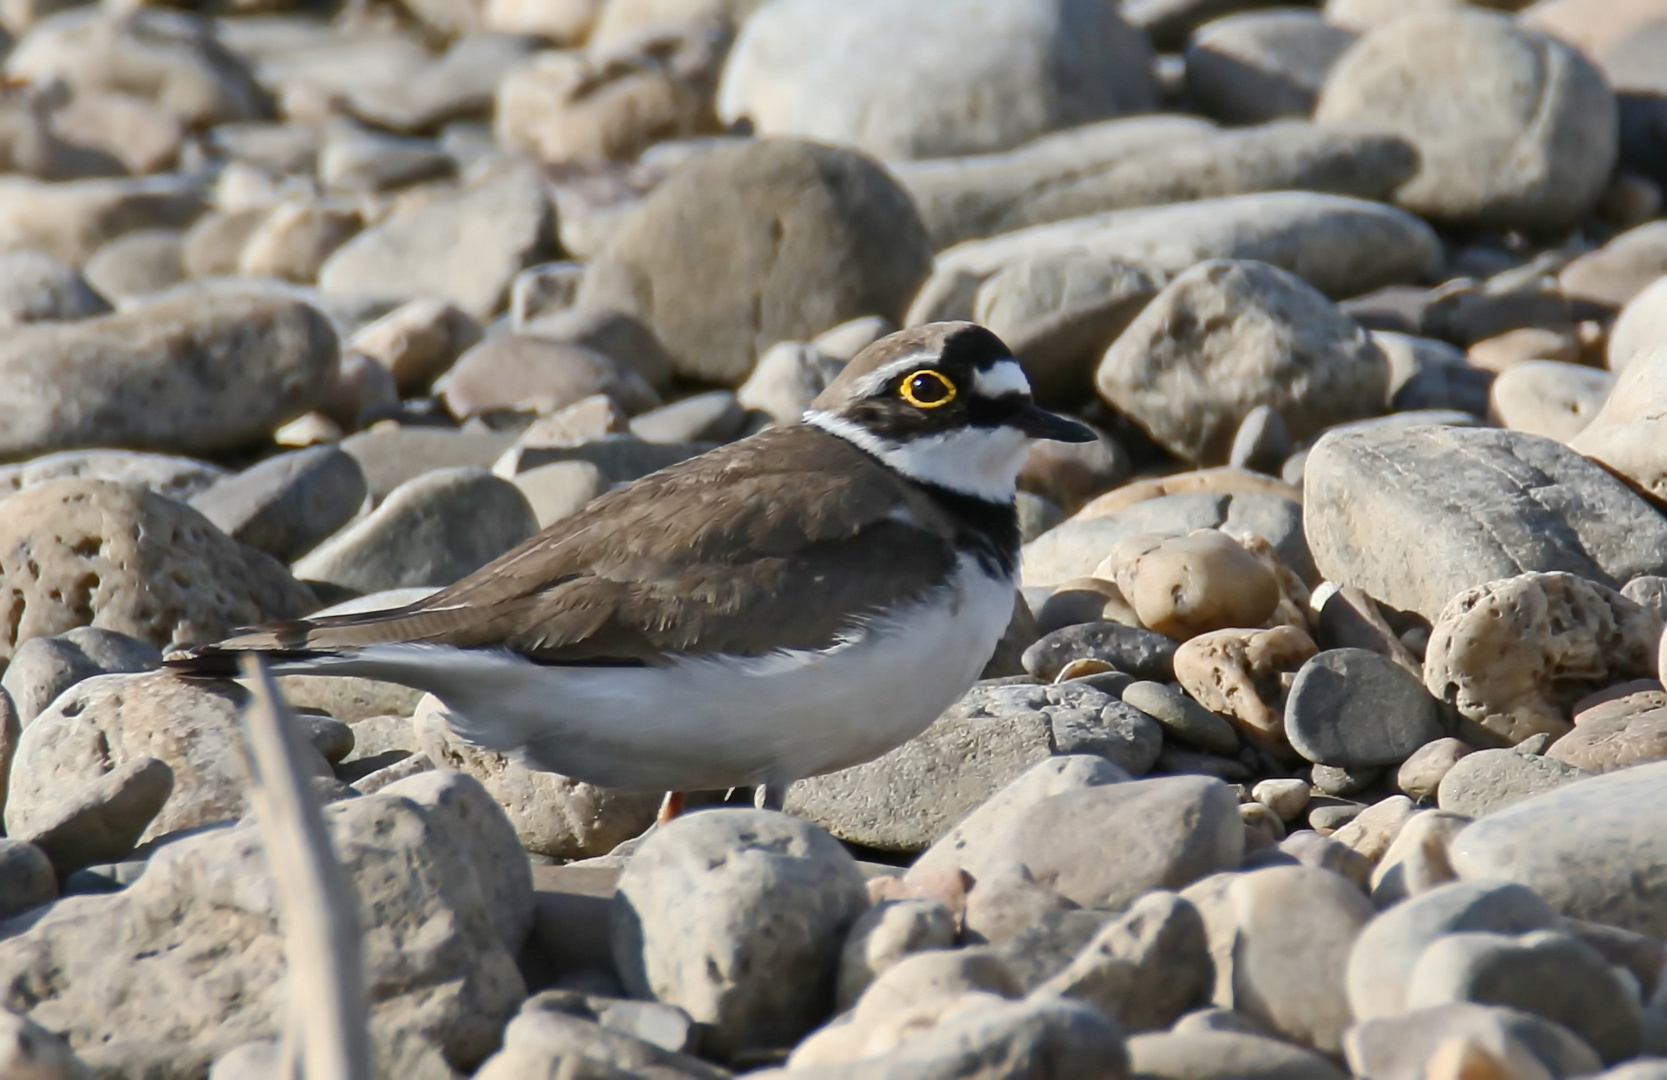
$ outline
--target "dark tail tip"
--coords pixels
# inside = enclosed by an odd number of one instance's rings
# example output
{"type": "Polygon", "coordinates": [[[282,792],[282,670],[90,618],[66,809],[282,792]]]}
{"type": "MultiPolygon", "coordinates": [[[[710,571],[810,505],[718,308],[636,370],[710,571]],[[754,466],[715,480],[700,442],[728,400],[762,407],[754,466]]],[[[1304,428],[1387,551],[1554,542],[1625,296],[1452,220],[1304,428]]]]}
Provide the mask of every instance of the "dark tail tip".
{"type": "Polygon", "coordinates": [[[170,654],[163,660],[163,667],[184,676],[202,678],[232,678],[238,675],[238,650],[223,649],[215,646],[205,646],[170,654]]]}

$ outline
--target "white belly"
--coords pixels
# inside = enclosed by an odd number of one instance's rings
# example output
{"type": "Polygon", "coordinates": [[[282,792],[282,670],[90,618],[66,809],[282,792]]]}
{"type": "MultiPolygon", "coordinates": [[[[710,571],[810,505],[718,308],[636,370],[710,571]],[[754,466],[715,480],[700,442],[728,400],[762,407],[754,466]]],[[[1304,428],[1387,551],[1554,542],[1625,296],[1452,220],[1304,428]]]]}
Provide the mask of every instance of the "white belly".
{"type": "Polygon", "coordinates": [[[972,560],[964,558],[950,584],[922,603],[869,624],[840,645],[821,651],[789,651],[751,659],[693,659],[662,667],[540,666],[503,654],[411,646],[377,646],[358,654],[353,664],[365,673],[430,689],[447,705],[453,727],[467,739],[499,750],[523,750],[529,764],[609,787],[695,791],[763,783],[781,784],[871,760],[917,735],[974,683],[1010,620],[1015,595],[1012,581],[992,579],[972,560]]]}

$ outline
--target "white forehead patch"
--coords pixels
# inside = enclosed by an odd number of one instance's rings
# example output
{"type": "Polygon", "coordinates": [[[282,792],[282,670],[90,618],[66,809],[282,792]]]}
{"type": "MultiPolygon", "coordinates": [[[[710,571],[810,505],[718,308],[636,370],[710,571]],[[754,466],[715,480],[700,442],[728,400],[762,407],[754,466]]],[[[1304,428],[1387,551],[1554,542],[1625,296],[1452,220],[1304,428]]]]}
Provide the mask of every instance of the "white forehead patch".
{"type": "Polygon", "coordinates": [[[1000,360],[987,369],[974,371],[974,390],[980,397],[995,398],[1015,393],[1026,395],[1031,394],[1031,387],[1020,364],[1011,360],[1000,360]]]}

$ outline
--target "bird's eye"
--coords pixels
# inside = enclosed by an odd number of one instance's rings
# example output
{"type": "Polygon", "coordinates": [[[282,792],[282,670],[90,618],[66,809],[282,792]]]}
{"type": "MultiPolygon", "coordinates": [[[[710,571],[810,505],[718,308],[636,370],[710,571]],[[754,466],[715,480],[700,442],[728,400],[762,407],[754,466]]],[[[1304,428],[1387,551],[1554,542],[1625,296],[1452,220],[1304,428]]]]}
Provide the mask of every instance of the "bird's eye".
{"type": "Polygon", "coordinates": [[[929,409],[940,407],[954,400],[957,392],[954,383],[946,376],[935,370],[923,369],[910,374],[903,380],[899,392],[907,402],[920,408],[929,409]]]}

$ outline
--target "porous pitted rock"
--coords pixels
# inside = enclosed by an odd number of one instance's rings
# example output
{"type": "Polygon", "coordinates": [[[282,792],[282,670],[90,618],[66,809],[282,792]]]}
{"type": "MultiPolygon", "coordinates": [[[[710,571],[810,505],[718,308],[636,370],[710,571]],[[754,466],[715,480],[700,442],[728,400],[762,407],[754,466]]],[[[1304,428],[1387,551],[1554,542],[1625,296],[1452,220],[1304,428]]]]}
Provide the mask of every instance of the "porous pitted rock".
{"type": "MultiPolygon", "coordinates": [[[[91,784],[132,760],[159,758],[173,773],[172,793],[139,838],[144,841],[181,829],[236,819],[244,813],[247,778],[238,713],[248,700],[245,691],[230,681],[189,680],[167,672],[103,675],[77,683],[25,728],[17,750],[13,782],[5,812],[8,834],[30,834],[56,812],[61,800],[78,785],[91,784]]],[[[330,776],[328,761],[315,754],[299,764],[310,775],[330,776]]]]}
{"type": "Polygon", "coordinates": [[[931,268],[931,255],[919,217],[906,193],[873,162],[851,151],[787,140],[770,140],[713,150],[689,162],[652,193],[611,238],[584,276],[577,301],[581,307],[618,308],[648,324],[670,353],[677,375],[739,387],[771,344],[807,339],[860,315],[878,314],[900,324],[906,304],[931,268]]]}
{"type": "Polygon", "coordinates": [[[1395,428],[1382,425],[1327,433],[1309,453],[1304,472],[1303,528],[1321,574],[1328,580],[1362,589],[1374,599],[1435,621],[1458,592],[1527,572],[1566,571],[1608,586],[1667,569],[1667,517],[1598,465],[1553,440],[1498,429],[1421,426],[1395,428]]]}
{"type": "Polygon", "coordinates": [[[1227,259],[1207,261],[1180,274],[1134,319],[1105,354],[1095,375],[1100,396],[1140,425],[1153,439],[1185,460],[1207,465],[1225,464],[1235,432],[1247,414],[1260,405],[1277,407],[1293,439],[1303,439],[1333,425],[1382,413],[1387,396],[1389,364],[1365,330],[1297,276],[1266,263],[1227,259]]]}
{"type": "Polygon", "coordinates": [[[52,453],[14,465],[0,467],[0,498],[55,480],[76,478],[107,480],[144,487],[171,499],[186,500],[232,473],[218,466],[191,458],[118,450],[81,450],[52,453]]]}
{"type": "Polygon", "coordinates": [[[303,615],[317,606],[309,591],[272,558],[229,539],[197,511],[144,489],[98,480],[62,480],[44,484],[7,499],[0,520],[0,658],[8,658],[21,641],[90,625],[126,633],[164,649],[219,639],[237,627],[303,615]]]}
{"type": "Polygon", "coordinates": [[[1007,149],[1045,132],[1123,113],[1150,112],[1158,103],[1148,42],[1111,7],[1068,0],[1027,0],[992,7],[977,0],[851,0],[831,7],[814,0],[775,0],[745,22],[724,73],[717,104],[725,124],[746,118],[761,135],[792,136],[857,147],[883,158],[930,158],[1007,149]]]}
{"type": "Polygon", "coordinates": [[[1417,146],[1422,164],[1419,174],[1396,193],[1397,203],[1426,217],[1476,227],[1557,229],[1579,222],[1602,194],[1618,152],[1615,98],[1596,66],[1574,49],[1498,14],[1456,10],[1397,18],[1367,33],[1331,70],[1314,113],[1318,122],[1368,126],[1401,134],[1417,146]]]}
{"type": "MultiPolygon", "coordinates": [[[[140,879],[120,893],[62,900],[26,931],[0,943],[1,1004],[25,1011],[45,1027],[68,1035],[71,1045],[101,1074],[188,1080],[204,1077],[212,1061],[242,1043],[275,1038],[282,1029],[289,996],[285,976],[285,937],[259,828],[252,822],[167,844],[153,856],[140,879]]],[[[468,852],[458,850],[427,809],[403,797],[371,795],[328,806],[323,812],[337,858],[357,895],[370,1001],[372,1043],[383,1075],[435,1079],[470,1069],[496,1047],[504,1023],[526,992],[520,974],[497,935],[468,852]]]]}
{"type": "Polygon", "coordinates": [[[0,344],[0,458],[18,458],[66,448],[115,446],[183,453],[201,453],[239,448],[266,437],[283,424],[324,401],[339,365],[336,334],[321,313],[305,304],[279,295],[185,295],[74,323],[33,325],[11,331],[0,344]]]}
{"type": "Polygon", "coordinates": [[[1207,709],[1234,719],[1244,733],[1275,750],[1285,745],[1283,703],[1278,691],[1280,674],[1296,671],[1319,650],[1306,633],[1292,626],[1278,626],[1264,630],[1230,629],[1203,634],[1182,644],[1175,654],[1175,678],[1185,690],[1207,709]]]}
{"type": "Polygon", "coordinates": [[[634,996],[649,997],[683,1007],[695,1020],[712,1025],[708,1049],[721,1056],[792,1044],[832,1009],[841,940],[869,903],[863,876],[852,858],[832,837],[806,822],[778,813],[750,810],[712,810],[681,817],[643,842],[626,867],[614,901],[613,954],[622,979],[634,996]]]}
{"type": "Polygon", "coordinates": [[[1425,656],[1425,683],[1432,694],[1457,708],[1461,715],[1515,744],[1541,731],[1557,737],[1570,731],[1570,707],[1584,695],[1627,679],[1653,675],[1662,627],[1659,617],[1610,588],[1567,573],[1527,573],[1479,586],[1455,596],[1434,624],[1425,656]]]}

